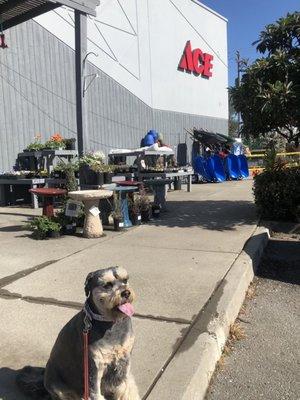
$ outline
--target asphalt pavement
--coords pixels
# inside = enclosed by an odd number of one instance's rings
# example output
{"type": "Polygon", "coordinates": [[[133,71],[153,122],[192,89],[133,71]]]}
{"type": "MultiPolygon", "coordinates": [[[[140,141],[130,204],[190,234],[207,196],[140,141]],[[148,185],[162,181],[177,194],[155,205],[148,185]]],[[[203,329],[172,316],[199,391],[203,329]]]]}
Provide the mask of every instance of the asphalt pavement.
{"type": "Polygon", "coordinates": [[[300,242],[296,240],[286,240],[271,239],[266,249],[255,282],[255,294],[253,299],[246,300],[244,306],[245,312],[238,321],[245,331],[246,338],[236,342],[232,351],[224,360],[224,365],[215,373],[205,400],[299,400],[300,394],[299,364],[300,360],[300,338],[299,334],[300,322],[300,242]]]}

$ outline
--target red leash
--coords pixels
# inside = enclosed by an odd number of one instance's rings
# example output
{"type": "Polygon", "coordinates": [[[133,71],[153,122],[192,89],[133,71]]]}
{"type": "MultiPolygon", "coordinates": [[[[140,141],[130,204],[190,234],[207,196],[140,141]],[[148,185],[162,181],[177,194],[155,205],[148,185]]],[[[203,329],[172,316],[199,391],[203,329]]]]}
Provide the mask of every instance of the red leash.
{"type": "Polygon", "coordinates": [[[83,399],[85,400],[89,400],[89,371],[88,352],[88,331],[83,331],[83,366],[84,390],[84,394],[83,399]]]}

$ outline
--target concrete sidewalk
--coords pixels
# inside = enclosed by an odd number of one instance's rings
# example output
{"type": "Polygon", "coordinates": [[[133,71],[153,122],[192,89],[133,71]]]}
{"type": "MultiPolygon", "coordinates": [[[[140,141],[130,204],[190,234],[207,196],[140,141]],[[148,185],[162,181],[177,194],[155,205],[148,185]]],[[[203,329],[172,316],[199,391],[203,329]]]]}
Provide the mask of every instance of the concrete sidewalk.
{"type": "MultiPolygon", "coordinates": [[[[182,391],[176,389],[175,397],[167,378],[173,361],[180,354],[189,355],[197,338],[190,340],[188,345],[182,346],[195,323],[201,316],[201,310],[209,304],[209,300],[239,256],[246,242],[255,230],[257,222],[251,192],[252,180],[217,184],[194,185],[191,194],[183,191],[168,193],[168,212],[159,220],[122,233],[108,232],[105,238],[90,240],[74,237],[64,237],[58,240],[44,241],[33,241],[22,228],[22,224],[33,211],[28,209],[0,208],[0,305],[1,309],[0,332],[0,400],[26,400],[14,386],[15,371],[25,365],[44,366],[59,330],[80,308],[84,300],[83,283],[88,272],[100,268],[115,265],[122,265],[129,271],[131,283],[138,295],[134,320],[136,339],[133,357],[133,371],[142,396],[152,400],[170,400],[193,399],[197,397],[184,397],[186,382],[182,381],[182,391]]],[[[180,381],[180,370],[174,380],[180,381]]],[[[201,361],[201,352],[195,356],[201,361]]]]}

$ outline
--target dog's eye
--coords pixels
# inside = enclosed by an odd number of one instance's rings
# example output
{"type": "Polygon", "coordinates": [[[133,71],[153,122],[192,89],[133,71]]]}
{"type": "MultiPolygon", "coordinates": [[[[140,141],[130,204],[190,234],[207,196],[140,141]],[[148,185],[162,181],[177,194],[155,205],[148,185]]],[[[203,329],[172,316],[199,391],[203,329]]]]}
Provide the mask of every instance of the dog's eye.
{"type": "Polygon", "coordinates": [[[126,284],[128,283],[128,279],[123,279],[123,283],[126,284]]]}
{"type": "Polygon", "coordinates": [[[110,282],[109,282],[104,285],[102,286],[106,289],[111,289],[113,286],[114,285],[110,282]]]}

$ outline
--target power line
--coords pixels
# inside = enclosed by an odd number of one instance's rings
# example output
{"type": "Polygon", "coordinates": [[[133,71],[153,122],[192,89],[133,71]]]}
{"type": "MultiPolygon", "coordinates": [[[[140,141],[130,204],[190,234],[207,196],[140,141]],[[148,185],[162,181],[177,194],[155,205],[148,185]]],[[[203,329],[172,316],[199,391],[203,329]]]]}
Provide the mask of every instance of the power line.
{"type": "Polygon", "coordinates": [[[2,65],[9,70],[15,73],[22,78],[27,80],[38,87],[59,98],[67,102],[72,105],[76,106],[76,103],[71,101],[64,97],[54,92],[40,84],[36,82],[30,78],[26,76],[15,70],[9,66],[0,61],[1,66],[2,65]]]}
{"type": "Polygon", "coordinates": [[[58,124],[62,127],[68,130],[68,131],[77,135],[77,132],[73,130],[54,118],[48,113],[36,104],[29,99],[19,90],[10,82],[1,75],[0,74],[0,78],[16,91],[22,98],[45,115],[50,119],[58,124]]]}

